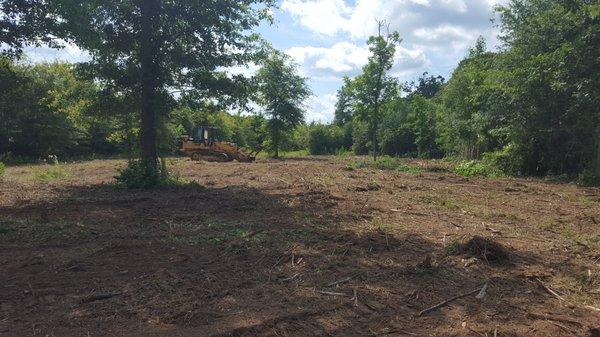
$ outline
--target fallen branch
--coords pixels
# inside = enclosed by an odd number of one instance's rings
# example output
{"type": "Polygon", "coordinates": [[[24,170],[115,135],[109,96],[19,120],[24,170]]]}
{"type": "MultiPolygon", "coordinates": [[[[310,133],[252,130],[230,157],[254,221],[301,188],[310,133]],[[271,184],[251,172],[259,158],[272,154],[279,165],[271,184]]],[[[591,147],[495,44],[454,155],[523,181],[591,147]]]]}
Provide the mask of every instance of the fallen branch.
{"type": "Polygon", "coordinates": [[[301,275],[301,273],[297,273],[292,276],[284,279],[281,279],[280,282],[285,282],[293,280],[299,276],[301,275]]]}
{"type": "Polygon", "coordinates": [[[536,319],[540,319],[549,321],[553,321],[565,323],[574,324],[579,326],[583,326],[584,325],[580,322],[576,321],[566,318],[554,316],[543,314],[539,314],[530,312],[530,313],[526,314],[531,318],[536,319]]]}
{"type": "Polygon", "coordinates": [[[565,326],[556,322],[550,321],[547,322],[558,327],[570,333],[575,336],[577,336],[577,333],[573,331],[565,326]]]}
{"type": "Polygon", "coordinates": [[[594,311],[600,312],[600,308],[597,308],[589,305],[585,305],[587,306],[584,306],[584,308],[594,311]]]}
{"type": "Polygon", "coordinates": [[[88,303],[101,300],[109,299],[113,297],[121,295],[123,293],[107,293],[103,294],[97,294],[88,296],[81,299],[80,298],[80,303],[88,303]]]}
{"type": "Polygon", "coordinates": [[[557,298],[557,299],[561,301],[565,301],[565,299],[560,296],[560,295],[550,288],[543,283],[540,279],[536,279],[540,286],[550,294],[557,298]]]}
{"type": "Polygon", "coordinates": [[[354,289],[354,294],[353,298],[350,299],[354,301],[354,306],[357,307],[359,306],[358,303],[357,291],[358,290],[354,289]]]}
{"type": "Polygon", "coordinates": [[[336,286],[342,283],[344,283],[350,281],[353,277],[354,276],[349,276],[347,277],[346,277],[328,284],[327,287],[331,287],[336,286]]]}
{"type": "Polygon", "coordinates": [[[481,300],[486,296],[486,292],[488,288],[488,283],[486,283],[481,289],[476,297],[477,299],[481,300]]]}
{"type": "Polygon", "coordinates": [[[319,293],[324,295],[335,296],[341,296],[345,297],[348,295],[344,293],[333,292],[325,291],[316,291],[319,293]]]}
{"type": "Polygon", "coordinates": [[[467,293],[461,294],[453,297],[437,304],[429,308],[422,310],[418,315],[419,317],[423,315],[439,308],[445,305],[458,299],[460,299],[471,295],[482,291],[483,288],[487,286],[487,283],[481,287],[467,293]]]}

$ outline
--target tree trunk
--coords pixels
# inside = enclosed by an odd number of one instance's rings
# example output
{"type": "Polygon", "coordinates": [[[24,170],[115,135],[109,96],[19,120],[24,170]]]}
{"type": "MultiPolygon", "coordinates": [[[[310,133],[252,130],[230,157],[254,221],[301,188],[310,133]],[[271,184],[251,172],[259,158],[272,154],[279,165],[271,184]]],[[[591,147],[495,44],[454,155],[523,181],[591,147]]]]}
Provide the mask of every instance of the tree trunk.
{"type": "Polygon", "coordinates": [[[279,146],[279,129],[277,126],[274,130],[273,139],[274,154],[274,158],[279,158],[279,152],[278,154],[279,146]]]}
{"type": "Polygon", "coordinates": [[[148,161],[156,166],[158,163],[157,142],[156,137],[156,114],[159,67],[158,63],[159,45],[156,37],[153,33],[157,30],[160,5],[159,0],[143,0],[141,4],[141,13],[142,17],[141,28],[140,60],[141,66],[141,114],[140,137],[142,152],[142,159],[148,161]]]}
{"type": "Polygon", "coordinates": [[[595,167],[594,172],[596,177],[600,177],[600,126],[598,126],[596,132],[596,154],[595,167]]]}
{"type": "Polygon", "coordinates": [[[377,159],[377,126],[373,126],[372,137],[372,144],[373,158],[375,162],[377,159]]]}

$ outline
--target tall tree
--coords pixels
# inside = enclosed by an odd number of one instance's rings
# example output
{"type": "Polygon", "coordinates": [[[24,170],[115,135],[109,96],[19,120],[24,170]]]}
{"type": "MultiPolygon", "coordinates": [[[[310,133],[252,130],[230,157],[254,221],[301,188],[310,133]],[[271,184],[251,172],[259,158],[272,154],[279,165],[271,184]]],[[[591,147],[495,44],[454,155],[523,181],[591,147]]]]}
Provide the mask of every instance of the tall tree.
{"type": "Polygon", "coordinates": [[[353,117],[353,112],[352,108],[353,100],[353,92],[354,88],[353,81],[349,77],[345,76],[343,79],[343,86],[338,90],[337,95],[337,100],[335,108],[334,117],[334,124],[341,126],[352,121],[353,117]]]}
{"type": "Polygon", "coordinates": [[[0,0],[0,51],[3,55],[11,57],[20,57],[25,46],[32,45],[39,45],[43,43],[57,48],[60,44],[59,38],[63,36],[62,24],[56,17],[56,7],[51,2],[38,0],[0,0]]]}
{"type": "Polygon", "coordinates": [[[417,94],[429,99],[434,98],[437,94],[442,88],[445,82],[444,77],[437,75],[439,76],[430,75],[426,72],[418,79],[418,83],[414,82],[414,81],[406,85],[405,89],[410,95],[417,94]]]}
{"type": "Polygon", "coordinates": [[[274,157],[278,157],[279,153],[279,149],[282,139],[283,132],[291,129],[301,124],[304,120],[304,101],[312,94],[306,83],[306,79],[298,75],[296,65],[285,55],[279,52],[274,51],[265,59],[264,63],[257,73],[256,77],[259,86],[258,101],[265,109],[266,114],[269,119],[267,124],[271,135],[271,146],[274,153],[274,157]]]}
{"type": "Polygon", "coordinates": [[[132,93],[139,98],[139,108],[141,112],[141,136],[142,158],[156,167],[157,159],[157,122],[166,114],[167,104],[173,103],[173,92],[182,92],[205,99],[218,96],[221,102],[234,103],[240,84],[246,83],[242,76],[228,76],[226,68],[247,63],[257,57],[262,45],[259,37],[250,31],[262,21],[271,19],[268,9],[274,4],[273,0],[232,0],[210,1],[184,0],[175,1],[161,0],[117,0],[113,1],[93,0],[80,1],[70,0],[49,0],[55,7],[69,33],[68,39],[91,54],[91,60],[87,67],[102,84],[119,92],[132,93]]]}
{"type": "Polygon", "coordinates": [[[520,156],[524,158],[522,172],[532,174],[560,173],[573,174],[592,168],[597,159],[600,146],[600,81],[600,57],[600,5],[598,1],[580,0],[512,0],[499,9],[502,21],[502,39],[508,48],[503,66],[505,70],[501,75],[502,87],[507,94],[505,119],[510,127],[510,134],[520,156]]]}
{"type": "Polygon", "coordinates": [[[401,40],[398,32],[382,31],[389,27],[381,20],[378,24],[378,35],[369,37],[368,43],[371,54],[367,64],[363,67],[362,72],[355,80],[355,109],[362,120],[368,123],[371,140],[372,151],[374,160],[376,160],[378,148],[377,143],[377,132],[381,118],[381,104],[385,101],[398,90],[397,81],[386,74],[393,67],[396,46],[401,40]]]}

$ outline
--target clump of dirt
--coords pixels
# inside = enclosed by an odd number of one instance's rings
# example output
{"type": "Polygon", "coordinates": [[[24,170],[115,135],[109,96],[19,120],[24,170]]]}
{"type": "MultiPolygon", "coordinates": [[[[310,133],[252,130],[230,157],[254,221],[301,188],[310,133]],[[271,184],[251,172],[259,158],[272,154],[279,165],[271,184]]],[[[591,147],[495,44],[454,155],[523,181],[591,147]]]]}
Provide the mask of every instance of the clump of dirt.
{"type": "Polygon", "coordinates": [[[504,246],[492,239],[479,236],[475,236],[460,245],[459,251],[464,254],[467,254],[474,257],[479,258],[487,262],[502,263],[508,262],[510,254],[504,246]]]}

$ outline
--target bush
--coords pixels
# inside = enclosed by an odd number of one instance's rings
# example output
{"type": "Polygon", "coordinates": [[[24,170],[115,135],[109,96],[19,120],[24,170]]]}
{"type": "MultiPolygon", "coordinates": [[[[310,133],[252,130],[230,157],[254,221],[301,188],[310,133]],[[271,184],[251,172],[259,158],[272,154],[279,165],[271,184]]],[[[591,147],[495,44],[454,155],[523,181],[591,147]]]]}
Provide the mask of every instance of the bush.
{"type": "Polygon", "coordinates": [[[309,146],[309,150],[311,154],[316,155],[334,154],[344,147],[344,137],[345,139],[344,129],[335,125],[324,125],[318,124],[316,125],[312,125],[310,129],[308,142],[309,146]]]}
{"type": "Polygon", "coordinates": [[[161,158],[161,164],[157,166],[149,161],[141,159],[143,160],[138,160],[130,161],[127,167],[121,171],[118,176],[115,177],[118,184],[131,189],[134,188],[142,188],[146,189],[168,184],[173,181],[170,177],[170,172],[167,170],[165,161],[161,158]]]}
{"type": "Polygon", "coordinates": [[[70,175],[62,166],[58,165],[52,165],[42,170],[37,172],[34,176],[34,180],[43,181],[51,181],[64,179],[69,177],[70,175]]]}
{"type": "Polygon", "coordinates": [[[454,171],[458,174],[468,177],[474,176],[497,177],[501,177],[506,175],[502,171],[497,168],[493,166],[488,162],[484,161],[470,160],[472,161],[464,161],[455,167],[454,171]]]}
{"type": "Polygon", "coordinates": [[[600,176],[596,175],[592,170],[588,169],[584,170],[581,174],[580,173],[578,178],[577,183],[582,186],[600,186],[600,176]]]}
{"type": "Polygon", "coordinates": [[[1,161],[0,164],[0,180],[4,174],[5,170],[5,166],[1,161]]]}
{"type": "Polygon", "coordinates": [[[506,175],[512,175],[510,176],[518,175],[522,164],[522,160],[520,155],[517,150],[517,148],[514,144],[510,144],[502,149],[503,150],[492,152],[487,152],[483,154],[483,162],[489,166],[495,168],[500,171],[506,175]]]}

